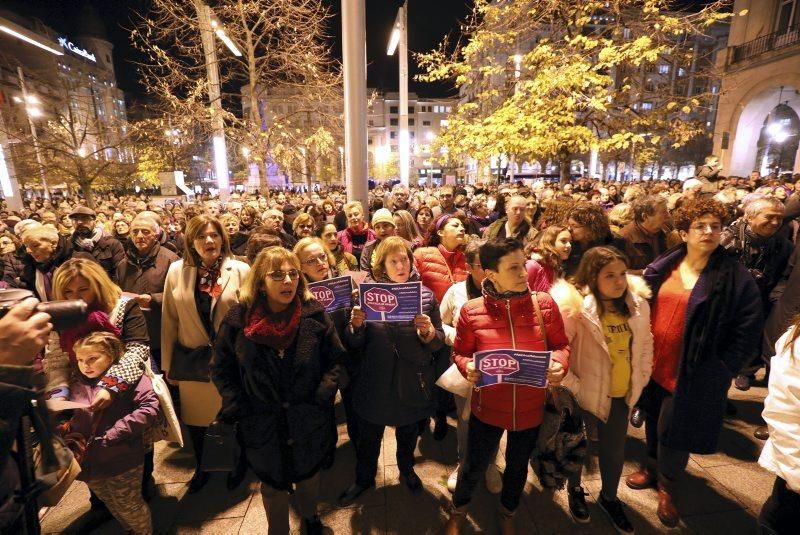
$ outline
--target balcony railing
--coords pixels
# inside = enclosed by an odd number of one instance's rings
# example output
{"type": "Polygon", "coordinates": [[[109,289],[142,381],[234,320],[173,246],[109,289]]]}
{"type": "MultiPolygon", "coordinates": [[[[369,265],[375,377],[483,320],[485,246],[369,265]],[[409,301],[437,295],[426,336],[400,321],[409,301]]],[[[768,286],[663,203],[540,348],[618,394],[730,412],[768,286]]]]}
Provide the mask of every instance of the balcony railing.
{"type": "Polygon", "coordinates": [[[783,31],[771,33],[734,47],[733,47],[730,64],[734,64],[755,57],[767,52],[779,49],[800,43],[800,22],[790,27],[783,31]]]}

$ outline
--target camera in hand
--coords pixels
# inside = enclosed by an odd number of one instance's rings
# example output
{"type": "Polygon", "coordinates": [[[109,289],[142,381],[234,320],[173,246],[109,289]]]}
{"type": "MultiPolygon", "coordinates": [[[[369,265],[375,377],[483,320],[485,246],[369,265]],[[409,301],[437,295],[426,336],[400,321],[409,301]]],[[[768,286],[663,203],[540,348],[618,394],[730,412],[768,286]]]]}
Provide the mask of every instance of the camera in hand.
{"type": "MultiPolygon", "coordinates": [[[[80,324],[86,320],[88,312],[87,304],[81,300],[66,300],[62,301],[52,301],[44,303],[38,303],[33,312],[43,312],[50,315],[53,328],[57,331],[74,327],[80,324]]],[[[0,291],[0,318],[4,317],[7,312],[25,299],[31,297],[36,297],[31,291],[20,289],[5,289],[0,291]]]]}

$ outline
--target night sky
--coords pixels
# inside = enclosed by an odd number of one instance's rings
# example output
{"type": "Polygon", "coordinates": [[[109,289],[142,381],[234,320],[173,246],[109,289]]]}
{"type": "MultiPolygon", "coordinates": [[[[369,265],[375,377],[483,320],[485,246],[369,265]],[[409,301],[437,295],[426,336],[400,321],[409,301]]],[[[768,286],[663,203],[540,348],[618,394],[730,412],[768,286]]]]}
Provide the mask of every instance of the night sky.
{"type": "MultiPolygon", "coordinates": [[[[147,98],[142,87],[138,83],[136,69],[131,61],[141,60],[141,56],[131,46],[129,35],[134,12],[146,12],[150,0],[88,0],[106,23],[109,40],[115,45],[114,58],[118,84],[125,92],[129,103],[141,102],[147,98]]],[[[409,0],[408,26],[409,30],[409,52],[433,49],[447,33],[457,33],[460,23],[470,12],[471,0],[409,0]]],[[[368,85],[391,91],[397,91],[398,69],[397,57],[386,57],[386,48],[398,7],[402,5],[402,0],[366,0],[367,24],[368,85]]],[[[3,7],[23,15],[37,17],[58,31],[71,35],[75,19],[87,0],[1,0],[3,7]]],[[[340,0],[322,0],[333,10],[329,33],[332,38],[332,51],[335,57],[341,58],[341,20],[339,12],[340,0]]],[[[452,87],[442,84],[425,84],[412,81],[410,90],[426,96],[441,96],[452,94],[452,87]]],[[[417,73],[415,62],[410,54],[409,67],[411,76],[417,73]]]]}

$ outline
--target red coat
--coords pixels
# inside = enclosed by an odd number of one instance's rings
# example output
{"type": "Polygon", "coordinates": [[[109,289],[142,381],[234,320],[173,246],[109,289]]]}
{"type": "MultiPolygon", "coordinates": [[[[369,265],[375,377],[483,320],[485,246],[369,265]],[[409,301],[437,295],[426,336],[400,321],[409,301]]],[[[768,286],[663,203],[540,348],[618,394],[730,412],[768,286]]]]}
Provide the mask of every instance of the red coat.
{"type": "Polygon", "coordinates": [[[554,269],[536,260],[529,260],[526,264],[526,268],[528,276],[528,286],[531,291],[544,292],[549,292],[556,278],[554,269]]]}
{"type": "MultiPolygon", "coordinates": [[[[533,351],[541,351],[545,349],[531,296],[526,295],[503,299],[494,298],[485,291],[483,297],[471,300],[461,308],[453,350],[454,360],[462,374],[466,377],[466,367],[475,352],[496,349],[519,349],[533,351]]],[[[480,388],[472,395],[471,408],[474,415],[484,423],[510,430],[523,430],[539,426],[542,422],[546,390],[506,383],[480,388]]],[[[537,293],[545,326],[549,348],[553,352],[552,357],[567,370],[570,350],[561,315],[556,304],[548,294],[537,293]]]]}
{"type": "Polygon", "coordinates": [[[437,302],[441,303],[446,292],[455,283],[466,280],[468,274],[466,268],[466,258],[461,249],[451,252],[440,245],[436,247],[427,247],[416,249],[414,255],[416,268],[421,278],[422,283],[433,292],[437,302]]]}

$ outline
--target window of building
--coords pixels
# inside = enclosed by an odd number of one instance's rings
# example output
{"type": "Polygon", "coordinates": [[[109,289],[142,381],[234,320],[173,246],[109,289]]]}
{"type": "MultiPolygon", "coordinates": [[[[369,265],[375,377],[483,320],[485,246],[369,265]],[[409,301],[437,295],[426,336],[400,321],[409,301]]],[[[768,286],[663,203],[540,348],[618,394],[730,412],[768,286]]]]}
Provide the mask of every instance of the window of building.
{"type": "Polygon", "coordinates": [[[390,131],[390,139],[396,139],[396,132],[392,131],[391,133],[390,131]]]}
{"type": "Polygon", "coordinates": [[[398,114],[398,106],[390,106],[390,114],[398,114]]]}
{"type": "Polygon", "coordinates": [[[373,120],[369,120],[368,123],[369,126],[374,126],[374,122],[373,120]]]}
{"type": "Polygon", "coordinates": [[[432,123],[428,120],[423,120],[422,125],[425,126],[430,126],[431,124],[432,123]]]}
{"type": "Polygon", "coordinates": [[[414,126],[415,124],[415,120],[413,118],[409,118],[408,121],[408,125],[410,126],[414,126]]]}
{"type": "Polygon", "coordinates": [[[662,64],[658,65],[658,73],[661,74],[668,74],[670,71],[670,66],[666,64],[662,64]]]}
{"type": "Polygon", "coordinates": [[[646,101],[641,103],[641,109],[644,110],[652,110],[653,108],[653,103],[648,101],[646,101]]]}
{"type": "Polygon", "coordinates": [[[449,121],[445,119],[441,120],[440,121],[440,126],[442,127],[446,127],[448,125],[449,121]]]}
{"type": "Polygon", "coordinates": [[[682,68],[678,68],[678,72],[677,73],[679,77],[682,77],[686,75],[686,71],[685,69],[681,67],[682,68]]]}
{"type": "Polygon", "coordinates": [[[398,126],[399,119],[397,118],[390,118],[390,126],[398,126]]]}
{"type": "Polygon", "coordinates": [[[368,141],[368,145],[372,145],[373,143],[373,138],[369,138],[368,141]]]}
{"type": "Polygon", "coordinates": [[[777,22],[776,23],[776,31],[780,33],[786,33],[789,29],[800,21],[800,13],[797,12],[800,7],[800,0],[781,0],[779,5],[777,22]]]}
{"type": "Polygon", "coordinates": [[[449,113],[451,112],[451,106],[446,106],[445,109],[446,112],[449,113]]]}

